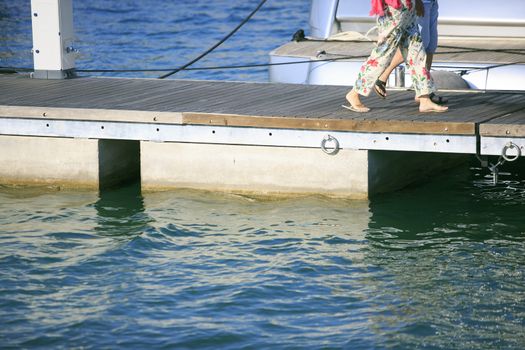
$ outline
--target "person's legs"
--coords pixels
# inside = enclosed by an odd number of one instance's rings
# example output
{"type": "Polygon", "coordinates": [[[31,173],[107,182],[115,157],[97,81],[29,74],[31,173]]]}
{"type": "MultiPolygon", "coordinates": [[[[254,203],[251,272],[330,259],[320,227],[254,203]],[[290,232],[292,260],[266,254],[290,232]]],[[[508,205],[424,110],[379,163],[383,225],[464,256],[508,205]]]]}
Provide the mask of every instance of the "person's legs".
{"type": "Polygon", "coordinates": [[[426,68],[430,71],[432,66],[434,54],[437,49],[438,43],[438,26],[439,6],[437,1],[431,1],[428,5],[428,7],[425,3],[425,17],[428,16],[428,36],[429,34],[428,42],[425,48],[427,55],[426,68]]]}
{"type": "Polygon", "coordinates": [[[416,93],[416,97],[419,98],[420,106],[419,108],[420,112],[443,112],[449,108],[435,104],[430,98],[430,94],[434,92],[435,88],[432,78],[426,67],[426,55],[421,38],[420,33],[413,33],[412,35],[404,36],[401,42],[400,48],[403,55],[412,79],[412,85],[416,93]]]}
{"type": "Polygon", "coordinates": [[[345,96],[350,104],[350,109],[360,112],[366,112],[370,109],[363,105],[359,95],[368,96],[380,75],[384,72],[399,48],[413,79],[413,86],[416,91],[416,96],[420,97],[420,104],[419,111],[424,112],[443,112],[449,109],[432,102],[429,95],[434,91],[433,81],[426,67],[426,55],[421,38],[416,26],[415,14],[390,8],[391,17],[381,17],[379,24],[381,39],[369,58],[362,66],[353,89],[345,96]]]}
{"type": "MultiPolygon", "coordinates": [[[[426,67],[429,72],[432,65],[434,53],[437,48],[438,34],[437,30],[438,18],[438,9],[439,9],[437,1],[424,1],[425,12],[423,17],[418,17],[418,23],[425,51],[427,55],[426,62],[426,67]]],[[[378,79],[380,82],[385,83],[394,69],[401,64],[404,60],[400,50],[398,50],[393,58],[391,63],[381,75],[378,79]]]]}
{"type": "MultiPolygon", "coordinates": [[[[425,47],[426,55],[427,53],[426,66],[427,70],[430,71],[432,67],[434,54],[438,46],[438,26],[439,6],[437,0],[424,0],[425,12],[425,17],[418,20],[420,29],[426,26],[427,29],[422,36],[425,47]]],[[[446,99],[433,93],[429,96],[433,102],[442,105],[448,103],[447,99],[446,99]]]]}
{"type": "Polygon", "coordinates": [[[391,63],[381,75],[378,79],[379,80],[384,83],[386,83],[390,75],[394,69],[402,63],[404,62],[404,60],[403,55],[402,55],[400,50],[397,50],[391,62],[391,63]]]}
{"type": "Polygon", "coordinates": [[[373,50],[369,58],[365,62],[360,69],[354,88],[358,93],[364,96],[368,96],[370,93],[377,79],[390,63],[396,53],[399,40],[395,38],[389,38],[388,40],[376,46],[373,50]]]}
{"type": "Polygon", "coordinates": [[[398,50],[394,43],[385,43],[378,45],[372,52],[369,58],[362,66],[359,73],[353,88],[346,96],[346,98],[355,111],[366,112],[369,110],[360,100],[360,95],[364,96],[368,96],[375,85],[375,83],[378,78],[398,50]]]}
{"type": "Polygon", "coordinates": [[[378,78],[385,70],[392,60],[398,48],[402,30],[397,25],[392,17],[385,16],[380,18],[378,24],[380,33],[386,33],[382,40],[376,46],[373,50],[370,56],[361,67],[353,89],[345,96],[353,109],[362,112],[370,110],[363,105],[360,99],[360,95],[364,96],[368,96],[372,90],[378,78]]]}
{"type": "Polygon", "coordinates": [[[425,52],[429,46],[431,38],[431,33],[430,28],[431,18],[430,14],[431,10],[431,2],[423,1],[424,7],[424,16],[420,17],[417,17],[417,21],[423,44],[424,50],[425,48],[425,52]]]}
{"type": "Polygon", "coordinates": [[[432,66],[433,60],[433,56],[435,56],[431,53],[427,53],[426,63],[425,65],[427,70],[430,71],[432,66]]]}

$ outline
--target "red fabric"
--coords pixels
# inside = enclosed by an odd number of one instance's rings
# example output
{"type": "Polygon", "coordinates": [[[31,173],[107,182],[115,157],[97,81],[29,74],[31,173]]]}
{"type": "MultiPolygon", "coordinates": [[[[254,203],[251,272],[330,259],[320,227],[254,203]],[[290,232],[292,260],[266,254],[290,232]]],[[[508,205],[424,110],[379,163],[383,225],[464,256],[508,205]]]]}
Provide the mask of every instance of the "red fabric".
{"type": "MultiPolygon", "coordinates": [[[[372,5],[370,13],[370,16],[378,15],[379,16],[384,16],[384,6],[385,4],[395,9],[399,9],[402,5],[401,0],[371,0],[371,5],[372,5]]],[[[406,0],[406,4],[408,8],[411,8],[411,0],[406,0]]]]}

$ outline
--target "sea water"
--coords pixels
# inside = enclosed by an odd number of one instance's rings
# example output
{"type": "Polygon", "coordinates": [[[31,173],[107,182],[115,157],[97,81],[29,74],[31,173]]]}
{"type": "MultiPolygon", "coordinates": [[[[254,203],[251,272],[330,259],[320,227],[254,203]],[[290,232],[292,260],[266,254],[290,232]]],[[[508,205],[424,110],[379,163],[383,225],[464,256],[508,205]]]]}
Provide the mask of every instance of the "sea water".
{"type": "MultiPolygon", "coordinates": [[[[0,349],[12,348],[253,349],[516,349],[525,348],[525,182],[520,167],[503,167],[498,185],[494,185],[488,173],[474,160],[452,171],[437,174],[403,190],[362,201],[309,197],[268,200],[236,195],[183,190],[142,194],[137,184],[105,192],[64,191],[56,187],[0,187],[0,349]]],[[[253,9],[258,1],[94,1],[74,1],[79,69],[177,68],[211,46],[253,9]]],[[[197,66],[265,63],[268,51],[290,39],[294,31],[307,25],[309,0],[271,1],[237,35],[197,66]]],[[[0,2],[1,66],[31,66],[30,2],[0,2]]],[[[176,78],[266,81],[268,71],[261,69],[177,72],[176,78]]],[[[103,73],[107,76],[155,77],[158,73],[103,73]]]]}

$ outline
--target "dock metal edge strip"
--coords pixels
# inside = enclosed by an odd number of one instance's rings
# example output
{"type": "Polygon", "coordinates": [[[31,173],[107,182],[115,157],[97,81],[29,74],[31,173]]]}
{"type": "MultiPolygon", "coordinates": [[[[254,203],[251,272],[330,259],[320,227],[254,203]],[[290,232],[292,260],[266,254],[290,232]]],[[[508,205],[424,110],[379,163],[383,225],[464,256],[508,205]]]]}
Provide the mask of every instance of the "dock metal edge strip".
{"type": "MultiPolygon", "coordinates": [[[[525,157],[525,137],[494,137],[486,136],[481,138],[481,142],[480,149],[481,155],[501,155],[504,148],[510,143],[512,143],[517,146],[521,149],[521,155],[525,157]]],[[[518,152],[509,150],[510,156],[513,156],[518,152]]]]}
{"type": "Polygon", "coordinates": [[[362,132],[284,129],[203,125],[158,124],[105,121],[48,120],[25,118],[0,118],[0,135],[15,136],[53,137],[103,139],[136,140],[143,141],[166,142],[201,143],[233,145],[288,147],[321,148],[322,141],[329,135],[337,139],[340,148],[347,149],[405,151],[451,153],[467,153],[474,154],[476,150],[476,138],[472,135],[452,135],[385,133],[368,133],[362,132]]]}

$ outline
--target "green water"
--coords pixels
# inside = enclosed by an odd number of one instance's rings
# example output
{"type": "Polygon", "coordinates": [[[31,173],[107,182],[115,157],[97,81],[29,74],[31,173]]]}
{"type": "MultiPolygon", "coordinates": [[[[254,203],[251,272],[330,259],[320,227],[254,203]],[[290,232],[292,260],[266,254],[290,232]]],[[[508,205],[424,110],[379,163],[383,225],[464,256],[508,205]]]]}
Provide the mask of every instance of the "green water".
{"type": "Polygon", "coordinates": [[[65,191],[42,188],[2,188],[0,192],[0,342],[2,348],[201,348],[254,349],[273,348],[424,349],[522,349],[525,343],[525,222],[522,217],[525,199],[525,182],[512,170],[497,186],[473,163],[402,191],[377,197],[367,201],[335,200],[320,196],[270,201],[239,196],[192,191],[175,191],[141,194],[137,186],[101,193],[65,191]]]}

